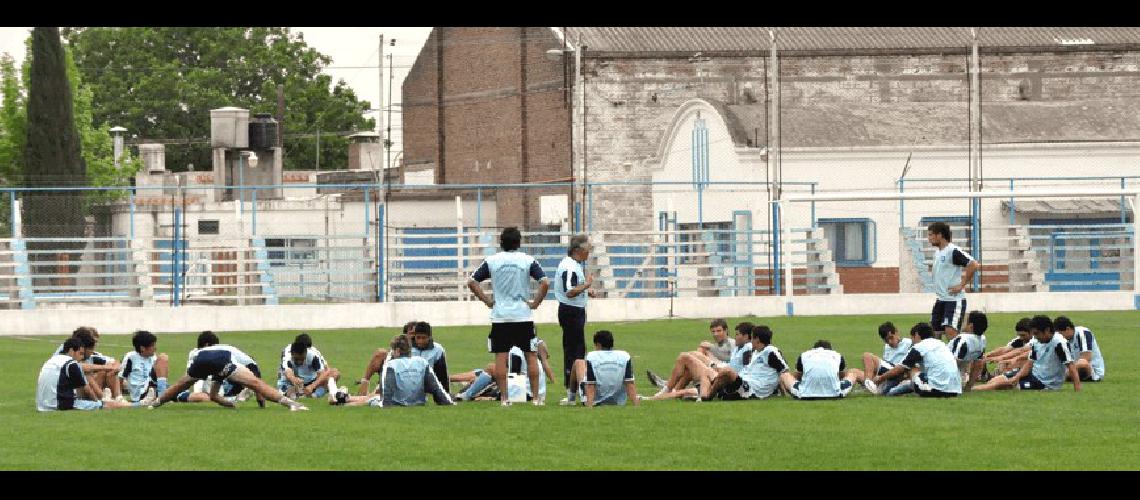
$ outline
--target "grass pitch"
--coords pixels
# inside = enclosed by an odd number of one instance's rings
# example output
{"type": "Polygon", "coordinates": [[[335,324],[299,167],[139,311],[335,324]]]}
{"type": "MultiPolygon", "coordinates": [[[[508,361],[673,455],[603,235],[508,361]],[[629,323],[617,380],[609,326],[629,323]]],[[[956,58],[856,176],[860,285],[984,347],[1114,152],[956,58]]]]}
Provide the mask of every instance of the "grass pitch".
{"type": "MultiPolygon", "coordinates": [[[[539,325],[539,333],[548,343],[559,380],[551,385],[547,406],[517,405],[503,409],[494,402],[461,403],[456,407],[427,407],[387,409],[330,407],[321,400],[305,400],[313,411],[292,413],[275,404],[259,410],[254,401],[243,402],[235,412],[210,404],[170,404],[156,410],[38,413],[33,405],[37,370],[64,337],[0,338],[0,361],[7,383],[0,385],[0,423],[8,437],[0,441],[0,469],[35,470],[483,470],[608,470],[612,469],[785,470],[995,470],[1140,469],[1140,441],[1134,437],[1140,418],[1136,365],[1140,350],[1140,315],[1135,312],[1078,312],[1067,316],[1094,331],[1107,361],[1106,381],[1084,384],[1079,394],[1067,383],[1063,391],[1039,393],[1010,391],[968,394],[956,399],[882,398],[858,389],[846,400],[803,402],[786,398],[739,402],[643,402],[640,407],[561,407],[561,333],[556,325],[539,325]]],[[[905,333],[913,323],[929,319],[917,315],[772,318],[729,318],[730,327],[742,319],[773,327],[776,344],[791,363],[817,339],[829,339],[851,366],[861,366],[861,352],[882,353],[876,325],[890,319],[905,333]]],[[[593,331],[605,328],[615,332],[616,348],[632,353],[640,394],[656,392],[644,375],[647,368],[666,376],[677,354],[708,338],[707,320],[671,320],[587,324],[587,344],[593,331]]],[[[371,351],[386,344],[398,329],[311,331],[315,345],[349,379],[359,377],[371,351]]],[[[486,365],[486,326],[436,328],[436,340],[445,346],[451,373],[486,365]]],[[[298,331],[269,331],[252,333],[219,333],[220,338],[256,357],[268,381],[274,383],[279,351],[298,331]]],[[[197,334],[159,333],[159,350],[172,356],[172,383],[182,371],[197,334]]],[[[1013,335],[1013,325],[1022,314],[991,314],[988,348],[1005,344],[1013,335]]],[[[98,350],[118,358],[131,349],[128,335],[103,335],[98,350]]],[[[111,331],[115,325],[93,325],[111,331]]]]}

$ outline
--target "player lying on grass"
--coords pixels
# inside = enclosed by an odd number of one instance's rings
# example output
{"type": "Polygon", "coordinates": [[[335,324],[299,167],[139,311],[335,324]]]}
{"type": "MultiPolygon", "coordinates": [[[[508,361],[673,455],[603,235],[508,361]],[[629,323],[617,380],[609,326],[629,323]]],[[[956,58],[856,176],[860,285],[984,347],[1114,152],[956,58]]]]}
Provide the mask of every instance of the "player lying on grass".
{"type": "Polygon", "coordinates": [[[384,365],[384,372],[381,377],[383,386],[382,395],[364,396],[351,396],[347,398],[346,406],[371,406],[388,408],[399,406],[421,406],[425,404],[427,394],[431,394],[437,405],[454,405],[455,403],[439,381],[430,365],[425,358],[411,355],[412,350],[411,341],[407,335],[400,334],[394,337],[389,346],[391,357],[384,365]]]}
{"type": "Polygon", "coordinates": [[[115,409],[135,406],[148,405],[154,402],[153,397],[132,404],[118,401],[101,401],[95,390],[88,382],[79,363],[91,354],[88,348],[83,346],[78,338],[73,337],[66,340],[61,347],[63,354],[53,354],[42,366],[37,380],[36,401],[37,410],[43,412],[49,411],[115,409]],[[86,395],[87,399],[80,398],[76,391],[86,395]]]}
{"type": "MultiPolygon", "coordinates": [[[[96,394],[101,396],[95,399],[122,401],[121,387],[116,376],[120,368],[119,363],[113,358],[94,350],[100,339],[99,333],[94,327],[79,326],[71,335],[80,339],[82,346],[86,349],[87,355],[80,363],[86,378],[96,394]]],[[[64,354],[62,345],[56,350],[56,354],[64,354]]]]}
{"type": "Polygon", "coordinates": [[[1029,354],[1032,344],[1037,341],[1030,332],[1030,318],[1019,319],[1015,326],[1016,336],[1004,346],[995,349],[983,357],[983,361],[997,363],[998,374],[1020,367],[1029,354]]]}
{"type": "MultiPolygon", "coordinates": [[[[494,373],[494,364],[492,361],[483,369],[479,369],[450,376],[450,381],[467,384],[464,389],[455,399],[461,401],[488,400],[499,400],[501,395],[499,391],[494,373]]],[[[545,398],[547,389],[547,382],[554,383],[556,380],[549,362],[549,354],[545,341],[536,336],[533,348],[541,367],[544,377],[540,377],[539,396],[545,398]]],[[[527,374],[526,358],[522,350],[512,347],[508,357],[508,374],[521,377],[525,380],[526,400],[533,401],[533,392],[527,374]]],[[[510,385],[508,399],[521,399],[522,395],[514,392],[516,387],[510,385]]],[[[563,398],[560,404],[574,404],[567,398],[563,398]]]]}
{"type": "Polygon", "coordinates": [[[1071,353],[1074,358],[1074,365],[1079,373],[1081,382],[1095,382],[1103,380],[1105,373],[1104,361],[1097,341],[1092,331],[1083,326],[1075,326],[1071,320],[1063,315],[1054,319],[1054,329],[1066,339],[1071,353]]]}
{"type": "Polygon", "coordinates": [[[855,385],[864,377],[862,370],[855,368],[847,368],[843,356],[832,349],[831,343],[826,340],[818,340],[811,350],[801,353],[796,362],[796,372],[783,371],[780,376],[791,395],[796,399],[805,400],[839,399],[847,396],[855,385]]]}
{"type": "Polygon", "coordinates": [[[982,360],[986,346],[985,332],[988,327],[988,318],[982,311],[971,311],[968,315],[961,333],[952,334],[948,346],[956,359],[959,372],[965,374],[966,381],[964,390],[969,391],[985,369],[986,362],[982,360]]]}
{"type": "Polygon", "coordinates": [[[1060,390],[1067,376],[1072,380],[1075,391],[1080,391],[1080,376],[1065,338],[1059,333],[1054,332],[1053,322],[1046,316],[1038,315],[1031,319],[1030,330],[1036,341],[1031,346],[1030,355],[1020,368],[1016,368],[994,378],[985,384],[974,388],[974,391],[1011,389],[1016,388],[1022,390],[1060,390]]]}
{"type": "MultiPolygon", "coordinates": [[[[677,363],[681,363],[681,357],[694,358],[707,367],[716,368],[723,366],[728,362],[732,355],[737,349],[737,344],[734,339],[727,338],[727,322],[721,318],[716,318],[710,324],[710,334],[713,338],[712,342],[703,340],[698,346],[697,350],[679,353],[677,363]]],[[[686,387],[688,385],[674,386],[674,378],[677,374],[677,365],[676,363],[669,382],[666,382],[650,370],[647,370],[647,376],[651,383],[660,388],[668,388],[675,390],[686,387]]]]}
{"type": "Polygon", "coordinates": [[[895,325],[889,321],[879,325],[878,334],[884,343],[882,358],[871,353],[863,353],[863,360],[864,372],[863,383],[867,390],[873,394],[884,395],[899,395],[891,392],[895,387],[908,380],[908,374],[904,372],[892,378],[884,380],[882,384],[877,384],[871,379],[876,375],[881,375],[893,368],[905,358],[912,345],[911,339],[901,337],[895,325]]]}
{"type": "Polygon", "coordinates": [[[138,402],[148,397],[152,399],[166,390],[168,385],[169,359],[165,353],[157,353],[157,337],[149,331],[136,331],[131,339],[134,350],[125,354],[118,377],[126,387],[127,394],[131,402],[138,402]]]}
{"type": "Polygon", "coordinates": [[[955,397],[961,394],[962,390],[961,376],[957,369],[957,361],[946,344],[934,338],[934,329],[927,323],[918,323],[911,328],[910,333],[913,345],[904,360],[883,374],[876,375],[871,379],[876,385],[921,366],[921,370],[910,378],[915,390],[920,397],[955,397]]]}
{"type": "Polygon", "coordinates": [[[199,344],[205,346],[191,352],[187,373],[164,392],[154,405],[155,409],[167,402],[173,401],[199,381],[211,378],[212,382],[208,394],[209,400],[228,408],[236,408],[233,401],[225,398],[221,392],[223,383],[228,381],[238,391],[243,387],[249,388],[255,393],[259,405],[264,407],[264,401],[269,400],[287,407],[292,411],[309,410],[305,406],[289,398],[262,380],[248,365],[257,366],[250,356],[235,347],[217,343],[217,337],[210,332],[204,332],[200,337],[199,344]]]}
{"type": "Polygon", "coordinates": [[[338,389],[336,384],[340,373],[336,368],[330,367],[319,350],[313,347],[311,339],[307,334],[300,334],[289,347],[288,351],[280,362],[277,389],[292,399],[303,397],[328,397],[330,404],[344,403],[346,394],[338,389]]]}
{"type": "MultiPolygon", "coordinates": [[[[748,322],[743,322],[735,326],[733,344],[736,348],[728,359],[728,366],[719,366],[719,359],[716,364],[709,363],[708,359],[695,352],[685,352],[680,354],[676,360],[668,381],[663,381],[649,370],[647,372],[651,381],[659,387],[659,391],[651,397],[642,399],[661,400],[679,398],[697,398],[701,394],[697,387],[708,386],[708,394],[715,394],[728,375],[720,375],[728,370],[738,374],[747,363],[752,351],[751,339],[754,326],[748,322]]],[[[718,324],[715,320],[712,328],[718,328],[718,324]]]]}
{"type": "Polygon", "coordinates": [[[599,330],[593,336],[594,351],[588,352],[584,360],[576,360],[572,370],[572,383],[577,384],[581,393],[585,395],[584,404],[588,407],[603,405],[613,405],[624,406],[628,400],[634,407],[640,403],[636,391],[631,356],[625,351],[613,349],[614,343],[613,334],[607,330],[599,330]]]}

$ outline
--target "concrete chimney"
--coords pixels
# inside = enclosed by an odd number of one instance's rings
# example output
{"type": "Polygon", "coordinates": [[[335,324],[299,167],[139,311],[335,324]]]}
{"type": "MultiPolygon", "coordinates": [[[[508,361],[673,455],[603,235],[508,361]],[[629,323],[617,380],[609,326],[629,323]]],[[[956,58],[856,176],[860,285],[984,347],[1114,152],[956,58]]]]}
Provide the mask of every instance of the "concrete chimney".
{"type": "Polygon", "coordinates": [[[166,172],[165,165],[165,148],[164,144],[148,144],[139,144],[139,151],[142,158],[144,169],[150,174],[163,174],[166,172]]]}

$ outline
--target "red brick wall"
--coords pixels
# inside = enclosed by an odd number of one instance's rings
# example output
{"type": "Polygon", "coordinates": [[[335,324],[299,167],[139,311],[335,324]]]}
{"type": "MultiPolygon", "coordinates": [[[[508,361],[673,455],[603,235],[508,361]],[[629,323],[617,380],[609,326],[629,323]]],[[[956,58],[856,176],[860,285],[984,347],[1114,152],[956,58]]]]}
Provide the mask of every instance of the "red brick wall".
{"type": "Polygon", "coordinates": [[[837,271],[844,289],[844,293],[899,293],[899,269],[895,267],[839,267],[837,271]]]}
{"type": "MultiPolygon", "coordinates": [[[[525,45],[521,28],[436,28],[404,83],[405,158],[409,162],[436,161],[438,153],[435,47],[435,37],[442,33],[444,82],[442,91],[443,109],[445,182],[450,184],[568,182],[570,177],[569,108],[563,100],[563,61],[546,58],[545,50],[562,46],[547,28],[527,28],[525,45]],[[526,63],[526,117],[523,123],[521,84],[524,50],[526,63]],[[526,149],[527,165],[522,164],[524,141],[526,149]]],[[[503,189],[497,195],[498,225],[534,225],[540,216],[538,197],[545,194],[566,194],[568,189],[503,189]]],[[[443,177],[436,164],[437,183],[443,177]]]]}

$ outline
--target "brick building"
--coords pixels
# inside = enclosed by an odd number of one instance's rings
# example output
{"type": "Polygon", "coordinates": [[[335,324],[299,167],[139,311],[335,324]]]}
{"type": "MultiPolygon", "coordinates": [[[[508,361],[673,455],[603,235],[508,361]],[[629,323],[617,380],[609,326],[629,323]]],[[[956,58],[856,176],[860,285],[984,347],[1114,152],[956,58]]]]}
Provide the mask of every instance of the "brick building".
{"type": "MultiPolygon", "coordinates": [[[[982,28],[977,32],[979,86],[971,88],[971,30],[967,28],[775,28],[775,60],[768,28],[436,28],[404,84],[407,164],[433,168],[438,183],[575,181],[602,182],[670,180],[669,164],[688,172],[683,160],[692,123],[687,111],[710,113],[733,146],[712,157],[711,180],[772,180],[773,151],[779,151],[784,181],[818,182],[820,191],[849,189],[892,190],[908,156],[913,177],[966,177],[974,144],[985,154],[985,176],[1046,175],[1113,175],[1136,172],[1133,159],[1140,150],[1140,28],[982,28]],[[546,51],[565,49],[566,57],[549,57],[546,51]]],[[[592,209],[583,218],[606,230],[656,230],[660,207],[646,201],[655,197],[650,186],[602,186],[591,189],[592,209]]],[[[867,217],[878,229],[878,258],[839,269],[848,292],[899,290],[899,221],[867,217]]],[[[500,224],[538,221],[536,192],[528,203],[499,191],[500,224]]],[[[756,221],[768,217],[764,202],[748,208],[756,221]]],[[[841,219],[841,212],[821,208],[819,217],[841,219]]],[[[867,203],[869,212],[885,204],[867,203]]]]}

